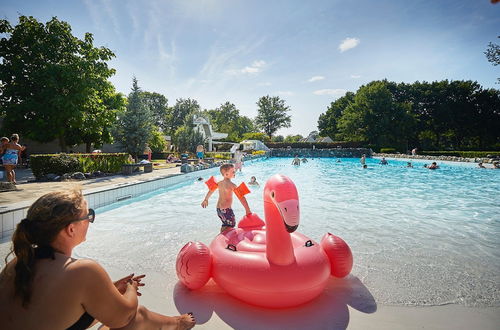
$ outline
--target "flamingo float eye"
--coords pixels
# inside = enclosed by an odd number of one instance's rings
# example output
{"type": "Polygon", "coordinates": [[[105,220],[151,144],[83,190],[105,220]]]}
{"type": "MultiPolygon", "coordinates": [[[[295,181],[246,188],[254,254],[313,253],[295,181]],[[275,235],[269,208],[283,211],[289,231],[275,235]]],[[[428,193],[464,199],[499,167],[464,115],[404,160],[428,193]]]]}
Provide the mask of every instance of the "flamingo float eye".
{"type": "Polygon", "coordinates": [[[286,207],[284,208],[285,212],[287,212],[287,208],[286,207]]]}
{"type": "Polygon", "coordinates": [[[272,193],[271,191],[271,197],[274,198],[275,196],[274,190],[272,193]]]}

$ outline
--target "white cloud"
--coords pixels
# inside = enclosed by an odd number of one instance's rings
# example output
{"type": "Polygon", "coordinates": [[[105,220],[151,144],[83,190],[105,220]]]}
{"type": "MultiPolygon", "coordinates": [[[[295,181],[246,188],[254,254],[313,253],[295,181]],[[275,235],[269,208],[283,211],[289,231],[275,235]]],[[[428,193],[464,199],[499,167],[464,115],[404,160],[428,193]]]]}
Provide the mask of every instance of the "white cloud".
{"type": "Polygon", "coordinates": [[[243,74],[255,74],[261,72],[264,67],[266,64],[266,62],[262,60],[257,60],[253,62],[251,66],[247,66],[242,69],[233,69],[226,71],[229,73],[234,75],[243,74]]]}
{"type": "Polygon", "coordinates": [[[323,76],[315,76],[311,77],[308,81],[309,82],[313,82],[321,80],[323,80],[326,78],[323,76]]]}
{"type": "Polygon", "coordinates": [[[360,42],[360,40],[356,38],[347,38],[343,40],[339,46],[340,51],[343,52],[356,47],[360,42]]]}
{"type": "Polygon", "coordinates": [[[318,95],[329,95],[340,96],[344,95],[347,91],[344,89],[320,89],[322,90],[317,90],[313,92],[313,94],[318,95]]]}
{"type": "Polygon", "coordinates": [[[350,77],[350,78],[355,79],[357,79],[361,77],[361,75],[356,75],[352,74],[350,77]]]}
{"type": "Polygon", "coordinates": [[[277,91],[277,94],[280,95],[290,96],[294,94],[293,92],[289,91],[277,91]]]}

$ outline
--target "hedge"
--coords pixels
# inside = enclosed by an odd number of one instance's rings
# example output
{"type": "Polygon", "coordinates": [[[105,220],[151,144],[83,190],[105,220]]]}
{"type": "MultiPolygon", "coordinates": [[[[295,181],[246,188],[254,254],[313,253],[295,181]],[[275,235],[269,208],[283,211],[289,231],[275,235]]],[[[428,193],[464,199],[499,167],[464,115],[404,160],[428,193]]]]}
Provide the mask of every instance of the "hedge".
{"type": "Polygon", "coordinates": [[[361,142],[352,142],[340,141],[338,142],[333,142],[329,143],[325,142],[296,142],[292,143],[280,142],[266,142],[265,145],[270,148],[273,149],[285,148],[290,147],[296,149],[306,148],[311,149],[313,148],[313,144],[315,149],[335,149],[339,147],[344,148],[358,148],[362,147],[365,143],[361,142]]]}
{"type": "Polygon", "coordinates": [[[212,158],[222,160],[228,160],[232,158],[230,152],[206,152],[205,155],[206,158],[212,158]]]}
{"type": "Polygon", "coordinates": [[[39,179],[50,173],[61,175],[67,173],[81,172],[88,173],[99,171],[107,173],[117,173],[121,171],[121,166],[126,163],[128,163],[129,155],[126,153],[103,153],[81,154],[68,154],[62,153],[60,154],[36,154],[30,155],[30,166],[35,177],[39,179]]]}
{"type": "Polygon", "coordinates": [[[453,156],[467,158],[487,158],[488,156],[499,157],[500,157],[500,152],[498,151],[422,151],[417,153],[421,155],[440,156],[453,156]]]}

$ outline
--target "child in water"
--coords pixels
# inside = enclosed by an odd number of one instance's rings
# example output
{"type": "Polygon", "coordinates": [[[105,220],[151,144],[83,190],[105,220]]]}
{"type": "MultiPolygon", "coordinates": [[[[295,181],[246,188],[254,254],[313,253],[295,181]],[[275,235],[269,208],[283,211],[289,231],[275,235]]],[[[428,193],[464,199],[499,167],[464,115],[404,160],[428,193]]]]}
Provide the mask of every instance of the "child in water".
{"type": "Polygon", "coordinates": [[[259,183],[257,181],[255,176],[252,176],[249,182],[247,183],[250,185],[254,185],[259,186],[259,183]]]}
{"type": "MultiPolygon", "coordinates": [[[[220,166],[220,171],[224,178],[224,179],[216,184],[219,191],[219,196],[216,207],[217,213],[222,222],[221,233],[234,227],[236,223],[234,213],[232,209],[233,193],[237,187],[231,180],[231,179],[235,177],[235,166],[227,163],[220,166]]],[[[251,214],[250,208],[246,199],[244,196],[237,196],[245,209],[247,215],[251,214]]],[[[209,191],[200,205],[205,209],[208,205],[208,201],[215,189],[209,191]]]]}

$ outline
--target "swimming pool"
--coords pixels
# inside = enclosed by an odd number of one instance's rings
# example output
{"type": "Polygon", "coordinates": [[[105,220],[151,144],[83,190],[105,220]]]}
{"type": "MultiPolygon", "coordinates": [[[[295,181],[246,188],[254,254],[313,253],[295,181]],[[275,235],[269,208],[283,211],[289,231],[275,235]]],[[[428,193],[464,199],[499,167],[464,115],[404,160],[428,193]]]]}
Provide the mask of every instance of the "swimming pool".
{"type": "MultiPolygon", "coordinates": [[[[500,171],[474,168],[475,164],[441,163],[441,169],[432,171],[423,167],[424,161],[413,162],[415,168],[406,168],[405,160],[389,160],[389,166],[378,165],[378,159],[367,159],[368,169],[362,170],[357,159],[314,159],[298,167],[290,166],[292,158],[272,158],[267,160],[259,160],[246,165],[233,181],[238,184],[242,181],[248,182],[251,176],[256,176],[261,185],[247,196],[251,209],[263,217],[262,191],[266,178],[278,173],[289,176],[295,183],[299,192],[301,208],[301,222],[298,230],[318,241],[325,232],[331,232],[343,238],[351,247],[354,257],[353,275],[359,278],[379,304],[425,306],[453,303],[469,306],[500,306],[500,205],[498,195],[500,188],[500,171]]],[[[88,233],[89,241],[75,249],[75,256],[95,258],[105,266],[119,267],[127,271],[159,272],[165,280],[162,286],[171,288],[176,284],[175,261],[179,249],[188,241],[195,240],[208,244],[219,231],[220,223],[215,211],[216,193],[211,199],[208,209],[201,208],[200,204],[207,190],[203,182],[191,181],[98,209],[95,223],[91,225],[88,233]]],[[[236,199],[233,205],[238,219],[244,214],[243,208],[236,199]]],[[[211,175],[220,176],[217,169],[198,172],[206,179],[211,175]]]]}

